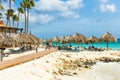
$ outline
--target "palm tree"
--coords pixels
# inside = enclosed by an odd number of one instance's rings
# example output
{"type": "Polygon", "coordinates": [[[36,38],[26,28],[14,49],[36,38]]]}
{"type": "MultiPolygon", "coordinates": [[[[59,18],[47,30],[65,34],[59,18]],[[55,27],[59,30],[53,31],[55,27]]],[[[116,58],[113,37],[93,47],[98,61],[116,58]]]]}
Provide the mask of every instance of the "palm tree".
{"type": "MultiPolygon", "coordinates": [[[[11,7],[11,5],[12,1],[15,2],[16,0],[9,0],[9,10],[13,9],[11,7]]],[[[9,18],[9,25],[9,27],[11,23],[10,22],[11,22],[9,18]]],[[[8,16],[11,18],[13,16],[8,16]]]]}
{"type": "MultiPolygon", "coordinates": [[[[4,9],[3,5],[2,7],[2,0],[0,0],[0,10],[4,9]]],[[[7,1],[8,0],[3,0],[3,1],[7,1]]]]}
{"type": "MultiPolygon", "coordinates": [[[[18,8],[18,19],[20,15],[21,12],[23,14],[24,13],[22,8],[18,8]]],[[[17,22],[17,29],[19,26],[19,19],[17,22]]]]}
{"type": "Polygon", "coordinates": [[[10,19],[8,13],[6,13],[6,18],[7,22],[6,23],[5,34],[7,33],[7,28],[9,20],[10,19]]]}
{"type": "Polygon", "coordinates": [[[4,9],[1,3],[0,4],[0,10],[4,9]]]}
{"type": "Polygon", "coordinates": [[[27,13],[26,15],[27,11],[26,8],[26,4],[25,0],[22,1],[24,2],[20,2],[21,7],[24,9],[23,13],[24,11],[25,23],[25,28],[24,26],[25,33],[26,31],[27,21],[26,23],[27,19],[26,20],[27,13]]]}
{"type": "Polygon", "coordinates": [[[25,33],[28,33],[28,27],[29,15],[29,11],[34,5],[34,1],[32,0],[22,0],[24,1],[20,3],[22,8],[24,9],[25,21],[25,33]]]}
{"type": "Polygon", "coordinates": [[[9,9],[11,9],[11,5],[12,1],[15,3],[16,0],[10,0],[9,1],[9,9]]]}
{"type": "Polygon", "coordinates": [[[19,20],[18,16],[16,15],[18,14],[14,14],[12,18],[13,22],[13,26],[14,28],[14,24],[15,20],[17,23],[19,20]]]}
{"type": "Polygon", "coordinates": [[[10,17],[13,16],[14,10],[12,9],[8,9],[6,15],[6,21],[7,19],[6,25],[6,29],[5,34],[7,31],[8,22],[10,21],[10,17]]]}
{"type": "Polygon", "coordinates": [[[3,18],[2,13],[0,13],[0,19],[3,18]]]}
{"type": "MultiPolygon", "coordinates": [[[[1,0],[0,1],[0,10],[1,10],[5,9],[3,8],[1,0]]],[[[0,13],[0,19],[3,18],[2,13],[0,13]]]]}
{"type": "Polygon", "coordinates": [[[29,2],[29,3],[27,7],[27,26],[26,30],[27,28],[27,32],[28,34],[28,30],[29,20],[29,10],[33,7],[35,6],[34,1],[32,0],[30,1],[29,2]]]}

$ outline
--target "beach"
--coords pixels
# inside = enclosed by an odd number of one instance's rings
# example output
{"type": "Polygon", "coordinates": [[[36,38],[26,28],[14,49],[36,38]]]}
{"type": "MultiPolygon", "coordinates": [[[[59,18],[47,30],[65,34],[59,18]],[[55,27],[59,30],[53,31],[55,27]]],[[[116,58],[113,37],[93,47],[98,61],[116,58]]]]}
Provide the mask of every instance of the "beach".
{"type": "Polygon", "coordinates": [[[0,73],[0,80],[37,80],[119,80],[120,78],[120,69],[119,71],[120,63],[120,51],[116,51],[111,50],[107,51],[85,51],[75,52],[61,51],[53,52],[38,59],[33,60],[25,63],[22,63],[18,65],[5,69],[1,70],[0,73]]]}
{"type": "Polygon", "coordinates": [[[120,11],[120,0],[62,0],[0,0],[0,58],[0,80],[120,80],[120,34],[120,17],[119,19],[120,14],[119,9],[120,11]]]}
{"type": "MultiPolygon", "coordinates": [[[[19,53],[15,53],[14,55],[14,53],[9,55],[9,54],[8,52],[8,56],[4,57],[3,60],[7,60],[11,59],[22,56],[34,53],[36,53],[36,50],[30,50],[28,51],[19,53]]],[[[39,52],[45,50],[44,48],[40,48],[39,46],[38,51],[39,52]]],[[[4,52],[5,52],[5,51],[4,50],[4,52]]]]}

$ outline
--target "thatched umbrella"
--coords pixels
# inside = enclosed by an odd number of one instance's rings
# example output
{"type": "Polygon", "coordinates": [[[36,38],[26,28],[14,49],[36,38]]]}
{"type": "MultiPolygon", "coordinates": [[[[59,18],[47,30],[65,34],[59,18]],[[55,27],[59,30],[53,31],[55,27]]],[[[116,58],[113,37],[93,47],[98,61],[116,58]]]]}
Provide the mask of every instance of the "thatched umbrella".
{"type": "Polygon", "coordinates": [[[49,40],[45,39],[40,40],[43,42],[47,42],[49,40]]]}
{"type": "Polygon", "coordinates": [[[69,43],[69,37],[71,36],[68,35],[66,36],[65,37],[65,43],[69,43]]]}
{"type": "Polygon", "coordinates": [[[88,43],[92,43],[92,46],[95,42],[99,42],[99,39],[96,37],[92,35],[93,36],[90,36],[87,40],[88,43]]]}
{"type": "MultiPolygon", "coordinates": [[[[35,44],[39,44],[39,39],[37,38],[33,35],[32,34],[20,33],[21,34],[16,34],[13,38],[18,42],[19,46],[26,47],[28,47],[24,45],[26,44],[27,46],[29,43],[29,47],[27,48],[31,49],[31,43],[32,45],[35,44]]],[[[36,51],[37,53],[37,49],[38,45],[36,45],[36,51]]]]}
{"type": "Polygon", "coordinates": [[[3,46],[8,47],[12,46],[16,44],[16,40],[13,39],[13,38],[1,33],[0,36],[0,46],[2,47],[3,46]]]}
{"type": "Polygon", "coordinates": [[[65,41],[65,36],[61,36],[60,39],[60,43],[64,43],[63,44],[67,41],[65,41]]]}
{"type": "Polygon", "coordinates": [[[57,47],[57,43],[61,40],[56,36],[51,39],[50,40],[51,42],[55,42],[57,47]]]}
{"type": "Polygon", "coordinates": [[[74,37],[70,35],[65,37],[66,43],[69,43],[74,42],[74,37]]]}
{"type": "Polygon", "coordinates": [[[40,42],[40,40],[35,36],[31,34],[29,34],[30,38],[33,40],[33,44],[39,44],[40,42]]]}
{"type": "Polygon", "coordinates": [[[40,43],[39,39],[35,36],[31,34],[29,34],[30,38],[33,40],[33,44],[36,44],[36,52],[38,52],[38,47],[39,45],[37,44],[41,44],[40,43]]]}
{"type": "Polygon", "coordinates": [[[17,44],[23,44],[21,43],[28,44],[32,44],[33,42],[33,41],[30,36],[29,34],[23,33],[19,33],[21,34],[17,34],[12,37],[19,43],[17,44]]]}
{"type": "Polygon", "coordinates": [[[66,36],[65,37],[65,43],[69,43],[71,47],[71,42],[75,41],[74,40],[74,37],[70,35],[66,36]]]}
{"type": "Polygon", "coordinates": [[[10,47],[16,44],[16,42],[12,37],[8,37],[7,35],[1,33],[0,36],[0,50],[1,48],[0,57],[0,61],[2,61],[3,57],[3,52],[5,49],[5,47],[10,47]]]}
{"type": "Polygon", "coordinates": [[[69,38],[71,36],[68,35],[66,37],[65,35],[63,42],[64,40],[65,45],[66,44],[70,43],[69,38]]]}
{"type": "Polygon", "coordinates": [[[43,40],[44,39],[39,39],[40,44],[42,44],[43,40]]]}
{"type": "Polygon", "coordinates": [[[52,38],[51,41],[54,42],[59,42],[59,38],[56,36],[52,38]]]}
{"type": "Polygon", "coordinates": [[[81,34],[77,33],[73,35],[74,39],[74,42],[77,43],[82,43],[86,42],[86,37],[81,34]]]}
{"type": "Polygon", "coordinates": [[[73,35],[74,39],[74,42],[77,43],[82,43],[82,49],[84,47],[83,44],[84,43],[86,42],[86,37],[84,35],[77,33],[73,35]]]}
{"type": "Polygon", "coordinates": [[[100,39],[102,41],[106,42],[107,46],[107,51],[108,49],[108,42],[117,42],[117,38],[114,37],[111,33],[107,32],[108,33],[103,34],[100,39]]]}
{"type": "Polygon", "coordinates": [[[40,39],[40,42],[43,44],[41,45],[45,45],[48,40],[46,39],[40,39]]]}

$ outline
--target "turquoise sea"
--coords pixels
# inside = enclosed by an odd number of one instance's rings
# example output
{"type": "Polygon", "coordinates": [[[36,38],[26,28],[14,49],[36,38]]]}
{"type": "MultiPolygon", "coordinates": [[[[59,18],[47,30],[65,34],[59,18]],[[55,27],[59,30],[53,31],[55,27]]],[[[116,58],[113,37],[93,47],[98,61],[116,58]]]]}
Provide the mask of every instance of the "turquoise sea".
{"type": "MultiPolygon", "coordinates": [[[[78,44],[74,43],[67,43],[65,44],[54,42],[51,44],[54,46],[58,45],[56,46],[64,46],[62,45],[67,46],[71,46],[69,45],[76,47],[78,47],[79,45],[79,47],[83,46],[87,48],[90,46],[92,46],[92,44],[91,43],[87,44],[83,43],[78,44]]],[[[118,39],[117,42],[109,42],[108,44],[109,48],[117,50],[120,50],[120,39],[118,39]]],[[[94,43],[93,46],[99,48],[106,48],[106,42],[103,42],[99,43],[94,43]]],[[[44,42],[43,44],[45,44],[44,42]]]]}

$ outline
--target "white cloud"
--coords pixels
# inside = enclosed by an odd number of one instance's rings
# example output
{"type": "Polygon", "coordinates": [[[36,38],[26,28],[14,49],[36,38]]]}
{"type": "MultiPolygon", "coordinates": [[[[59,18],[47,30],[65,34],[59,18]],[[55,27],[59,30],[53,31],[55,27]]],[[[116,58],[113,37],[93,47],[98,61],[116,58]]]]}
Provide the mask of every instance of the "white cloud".
{"type": "Polygon", "coordinates": [[[43,25],[44,24],[45,24],[55,19],[53,18],[55,17],[50,16],[46,14],[41,14],[40,16],[39,14],[39,19],[43,25]]]}
{"type": "Polygon", "coordinates": [[[68,8],[66,7],[64,2],[59,0],[38,0],[40,1],[36,2],[36,7],[35,8],[36,10],[49,11],[61,11],[59,12],[64,11],[68,10],[68,8]]]}
{"type": "Polygon", "coordinates": [[[36,2],[36,6],[35,9],[39,11],[43,11],[47,13],[48,12],[53,12],[60,15],[60,16],[65,17],[74,18],[78,18],[79,16],[77,12],[74,11],[83,7],[83,0],[69,0],[65,1],[59,0],[38,0],[40,1],[36,2]]]}
{"type": "MultiPolygon", "coordinates": [[[[30,12],[30,16],[29,18],[31,23],[36,23],[38,22],[42,24],[46,24],[54,20],[56,19],[54,18],[60,18],[58,17],[67,18],[80,18],[80,16],[78,12],[78,10],[82,8],[84,4],[83,5],[83,0],[65,0],[67,1],[61,0],[39,0],[35,2],[35,6],[33,10],[31,11],[30,12]]],[[[4,3],[5,10],[6,9],[8,9],[9,5],[8,7],[8,2],[4,3]]],[[[19,18],[22,18],[23,23],[24,21],[24,16],[23,16],[19,18]]],[[[14,6],[14,3],[12,3],[12,8],[16,8],[14,6]]],[[[17,9],[15,9],[15,13],[17,13],[17,9]]]]}
{"type": "Polygon", "coordinates": [[[67,6],[71,8],[72,9],[80,8],[83,7],[84,3],[83,5],[83,0],[70,0],[66,2],[67,6]]]}
{"type": "Polygon", "coordinates": [[[100,4],[99,8],[101,12],[115,12],[116,10],[116,5],[113,3],[109,1],[111,0],[100,0],[100,4]]]}
{"type": "MultiPolygon", "coordinates": [[[[3,16],[6,17],[6,15],[4,13],[7,13],[7,9],[9,9],[9,1],[8,0],[4,1],[6,2],[2,1],[2,5],[4,8],[4,10],[0,11],[2,14],[3,12],[3,16]]],[[[15,13],[17,12],[17,7],[16,9],[15,4],[16,3],[12,2],[11,6],[15,13]]],[[[6,19],[7,18],[5,18],[5,19],[6,19]]]]}
{"type": "Polygon", "coordinates": [[[79,14],[75,14],[77,13],[70,11],[65,12],[61,13],[62,16],[67,17],[71,16],[73,18],[80,18],[79,14]]]}
{"type": "Polygon", "coordinates": [[[106,3],[110,0],[100,0],[101,3],[106,3]]]}
{"type": "Polygon", "coordinates": [[[48,10],[49,11],[54,10],[61,11],[65,11],[71,8],[76,9],[77,8],[81,8],[83,5],[83,0],[69,0],[65,2],[61,0],[38,0],[40,1],[36,2],[36,9],[39,10],[46,10],[44,11],[48,10]]]}
{"type": "MultiPolygon", "coordinates": [[[[4,1],[6,2],[2,1],[2,4],[5,10],[9,9],[9,0],[4,1]]],[[[12,0],[11,4],[11,8],[15,10],[16,10],[15,4],[12,0]]]]}
{"type": "Polygon", "coordinates": [[[41,14],[39,15],[30,15],[30,21],[31,23],[35,23],[38,22],[42,24],[46,24],[52,21],[53,19],[54,21],[54,17],[47,14],[41,14]]]}
{"type": "Polygon", "coordinates": [[[116,10],[116,6],[113,4],[101,4],[100,7],[101,12],[115,12],[116,10]]]}

